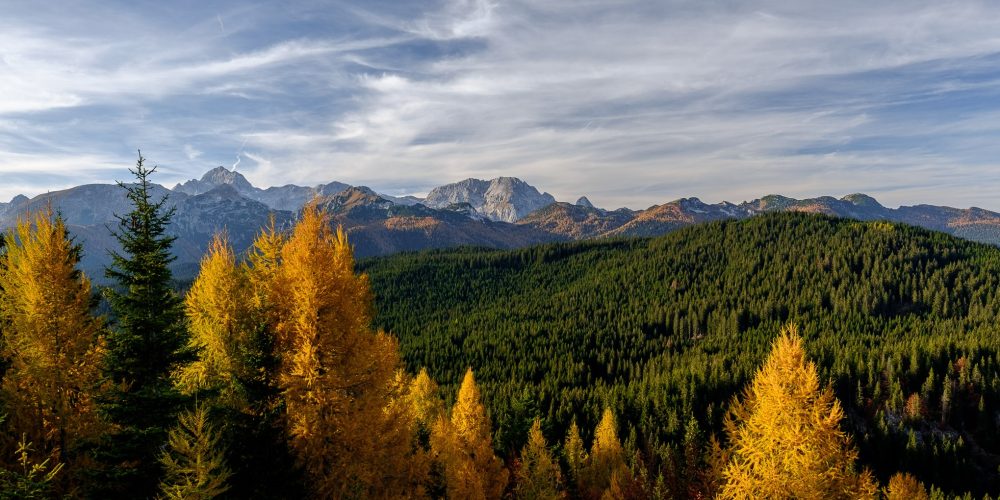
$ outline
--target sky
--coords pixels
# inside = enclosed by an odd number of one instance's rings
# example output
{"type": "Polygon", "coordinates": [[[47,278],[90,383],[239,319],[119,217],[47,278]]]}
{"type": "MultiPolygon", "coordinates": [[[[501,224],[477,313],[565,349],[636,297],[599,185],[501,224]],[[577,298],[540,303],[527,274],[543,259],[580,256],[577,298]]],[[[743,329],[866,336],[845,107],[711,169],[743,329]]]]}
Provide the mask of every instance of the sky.
{"type": "Polygon", "coordinates": [[[750,200],[772,192],[797,197],[867,192],[888,206],[924,203],[1000,209],[1000,1],[627,0],[501,0],[270,2],[109,2],[0,0],[0,201],[88,183],[128,179],[138,149],[159,168],[153,180],[169,187],[220,165],[240,171],[257,186],[343,182],[394,195],[425,193],[435,186],[468,178],[519,177],[566,202],[586,194],[597,206],[641,208],[692,195],[709,202],[750,200]]]}

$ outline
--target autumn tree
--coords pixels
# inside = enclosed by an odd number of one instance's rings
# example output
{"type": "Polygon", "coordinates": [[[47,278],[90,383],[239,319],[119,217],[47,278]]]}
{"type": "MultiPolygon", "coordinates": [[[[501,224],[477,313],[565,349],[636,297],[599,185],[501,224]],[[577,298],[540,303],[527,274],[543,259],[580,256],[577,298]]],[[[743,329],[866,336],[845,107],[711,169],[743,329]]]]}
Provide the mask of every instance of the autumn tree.
{"type": "Polygon", "coordinates": [[[492,444],[492,424],[481,401],[480,392],[476,384],[472,370],[468,368],[460,387],[457,400],[451,411],[451,418],[439,417],[432,430],[431,443],[435,458],[443,464],[447,493],[449,498],[500,499],[507,485],[508,473],[503,464],[494,454],[492,444]]]}
{"type": "Polygon", "coordinates": [[[264,285],[271,307],[280,362],[279,382],[286,409],[286,424],[293,451],[310,478],[317,497],[381,497],[413,495],[423,482],[425,473],[420,460],[413,460],[415,423],[405,399],[407,386],[395,375],[401,365],[395,338],[371,329],[372,301],[366,276],[355,274],[352,250],[343,231],[332,231],[328,215],[312,205],[306,207],[288,240],[280,243],[280,257],[268,254],[265,245],[257,261],[275,265],[260,272],[270,274],[270,282],[264,285]]]}
{"type": "Polygon", "coordinates": [[[533,499],[555,499],[560,498],[562,480],[559,465],[548,448],[546,441],[542,433],[540,422],[536,417],[529,432],[529,440],[522,450],[519,465],[517,472],[515,493],[518,498],[533,499]]]}
{"type": "Polygon", "coordinates": [[[245,398],[238,379],[244,370],[241,350],[247,345],[253,325],[252,303],[246,272],[237,264],[235,254],[223,235],[216,235],[210,244],[206,255],[202,260],[199,272],[184,300],[190,335],[188,347],[197,352],[197,359],[186,365],[178,372],[177,379],[180,389],[187,392],[208,391],[218,392],[218,397],[227,405],[238,408],[243,407],[245,398]]]}
{"type": "Polygon", "coordinates": [[[131,212],[118,216],[118,228],[114,235],[122,250],[112,253],[112,263],[105,275],[115,284],[105,291],[116,323],[107,336],[104,376],[113,387],[101,399],[100,410],[115,430],[106,436],[97,454],[104,467],[102,477],[93,482],[96,489],[91,496],[106,498],[144,498],[154,495],[162,470],[158,459],[160,448],[167,440],[167,431],[188,399],[174,386],[171,374],[193,358],[187,344],[187,333],[183,302],[174,290],[169,265],[174,259],[170,250],[175,239],[166,232],[175,209],[168,208],[166,195],[155,201],[150,177],[157,167],[147,168],[141,153],[135,168],[130,170],[137,180],[132,184],[119,183],[132,206],[131,212]]]}
{"type": "Polygon", "coordinates": [[[890,479],[886,489],[885,496],[887,500],[929,500],[929,495],[924,485],[911,474],[907,473],[895,473],[890,479]]]}
{"type": "Polygon", "coordinates": [[[439,388],[437,384],[428,374],[426,368],[422,368],[410,384],[408,395],[416,423],[424,428],[429,429],[439,416],[444,413],[444,406],[439,393],[439,388]]]}
{"type": "Polygon", "coordinates": [[[99,382],[103,349],[103,321],[91,315],[92,301],[90,280],[76,269],[80,258],[80,248],[72,242],[61,217],[54,217],[51,209],[45,209],[18,221],[6,238],[8,244],[0,256],[0,319],[3,325],[2,357],[8,366],[2,385],[2,396],[9,413],[8,418],[14,434],[21,435],[32,443],[36,452],[55,463],[73,465],[78,445],[97,436],[103,430],[95,411],[94,393],[99,382]]]}
{"type": "Polygon", "coordinates": [[[261,265],[256,270],[248,265],[239,263],[224,233],[215,236],[201,262],[199,273],[185,297],[185,307],[190,333],[189,347],[197,352],[197,358],[176,373],[177,386],[186,393],[196,394],[208,403],[223,424],[217,432],[221,436],[233,476],[231,495],[239,498],[255,495],[270,498],[296,497],[295,476],[280,425],[281,409],[280,394],[276,379],[277,363],[273,330],[268,321],[267,294],[257,292],[254,280],[255,272],[265,273],[269,266],[259,259],[263,252],[276,253],[280,247],[265,251],[270,237],[277,233],[272,226],[261,233],[251,251],[251,259],[261,265]]]}
{"type": "Polygon", "coordinates": [[[845,413],[830,387],[821,388],[816,368],[807,358],[796,328],[791,326],[785,328],[774,342],[771,353],[746,390],[742,400],[735,400],[726,421],[732,456],[724,474],[726,482],[721,491],[722,498],[873,498],[876,487],[869,473],[855,471],[856,452],[849,438],[839,427],[845,413]]]}
{"type": "MultiPolygon", "coordinates": [[[[610,487],[615,476],[625,476],[628,472],[628,468],[625,462],[625,454],[618,436],[616,419],[610,408],[605,408],[602,417],[595,430],[590,452],[580,473],[579,487],[581,495],[591,498],[600,498],[604,491],[610,487]]],[[[625,477],[619,477],[619,482],[625,481],[625,477]]]]}
{"type": "Polygon", "coordinates": [[[208,411],[204,405],[200,405],[194,409],[180,413],[176,427],[170,430],[167,449],[160,459],[164,468],[164,479],[160,484],[161,498],[172,500],[208,500],[218,497],[229,490],[228,481],[231,474],[226,464],[219,434],[209,422],[208,411]]]}
{"type": "Polygon", "coordinates": [[[580,434],[578,426],[574,418],[569,428],[563,446],[563,457],[567,465],[568,485],[574,488],[581,482],[582,478],[581,474],[588,457],[585,446],[580,434]]]}

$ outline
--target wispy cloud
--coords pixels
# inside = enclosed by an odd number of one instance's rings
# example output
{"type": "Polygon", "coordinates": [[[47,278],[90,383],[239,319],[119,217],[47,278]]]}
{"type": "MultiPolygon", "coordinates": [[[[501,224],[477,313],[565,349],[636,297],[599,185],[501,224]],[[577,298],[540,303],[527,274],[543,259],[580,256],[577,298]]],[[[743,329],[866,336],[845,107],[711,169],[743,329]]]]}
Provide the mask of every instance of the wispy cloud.
{"type": "MultiPolygon", "coordinates": [[[[601,205],[642,207],[681,196],[740,200],[771,192],[800,196],[867,191],[889,204],[928,202],[997,208],[1000,107],[1000,5],[982,1],[924,2],[742,2],[553,0],[548,2],[449,0],[430,2],[348,2],[314,5],[287,13],[265,4],[157,16],[142,9],[126,12],[12,13],[0,26],[0,151],[0,176],[23,165],[61,175],[95,160],[128,163],[136,146],[164,165],[164,184],[200,175],[205,169],[242,158],[239,168],[258,185],[339,180],[399,192],[422,192],[437,184],[472,176],[518,175],[565,200],[585,194],[601,205]],[[73,29],[64,15],[92,21],[88,30],[73,29]]],[[[40,180],[37,185],[0,183],[0,196],[49,188],[40,180]]]]}

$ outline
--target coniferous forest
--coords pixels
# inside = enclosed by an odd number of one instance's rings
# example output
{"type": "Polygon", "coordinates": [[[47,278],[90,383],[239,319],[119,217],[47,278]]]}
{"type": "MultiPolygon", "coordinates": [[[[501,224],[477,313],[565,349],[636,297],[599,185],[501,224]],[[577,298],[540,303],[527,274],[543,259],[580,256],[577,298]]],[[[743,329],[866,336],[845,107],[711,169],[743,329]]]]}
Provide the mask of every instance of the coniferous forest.
{"type": "Polygon", "coordinates": [[[140,160],[126,189],[132,208],[113,229],[121,246],[105,276],[112,285],[98,288],[77,267],[82,253],[58,213],[34,212],[4,235],[0,263],[0,498],[892,498],[985,497],[1000,490],[1000,337],[998,333],[1000,250],[908,226],[785,213],[689,227],[655,239],[613,239],[504,251],[461,249],[409,254],[355,262],[348,236],[314,205],[305,207],[293,227],[264,226],[247,255],[236,255],[222,232],[212,244],[193,283],[179,284],[171,277],[171,211],[150,193],[152,169],[140,160]]]}

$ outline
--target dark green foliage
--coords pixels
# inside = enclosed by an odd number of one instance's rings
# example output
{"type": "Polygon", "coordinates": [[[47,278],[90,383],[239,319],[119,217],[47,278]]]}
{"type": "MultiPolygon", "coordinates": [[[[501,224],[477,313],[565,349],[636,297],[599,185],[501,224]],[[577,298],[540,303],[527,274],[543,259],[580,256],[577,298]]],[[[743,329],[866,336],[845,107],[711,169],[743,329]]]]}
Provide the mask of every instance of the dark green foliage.
{"type": "Polygon", "coordinates": [[[240,411],[226,406],[218,407],[219,419],[225,423],[223,429],[224,441],[227,445],[227,460],[233,472],[230,491],[224,497],[238,499],[265,499],[272,500],[305,498],[302,479],[287,445],[281,419],[284,413],[284,407],[276,379],[278,360],[274,353],[274,338],[263,318],[254,318],[258,326],[249,337],[250,341],[239,354],[246,368],[237,372],[235,381],[248,405],[240,411]]]}
{"type": "MultiPolygon", "coordinates": [[[[704,436],[719,432],[726,405],[759,367],[782,324],[797,322],[823,378],[832,382],[848,413],[848,426],[861,450],[861,460],[883,481],[900,469],[947,491],[982,493],[999,489],[1000,335],[996,320],[1000,307],[1000,250],[913,227],[788,213],[693,226],[656,239],[606,240],[505,251],[465,249],[401,255],[362,262],[376,296],[377,326],[399,336],[402,353],[411,370],[425,366],[446,391],[455,389],[467,365],[475,369],[492,416],[518,415],[517,403],[528,393],[554,435],[562,435],[575,415],[586,440],[606,404],[620,417],[623,436],[637,428],[637,448],[647,455],[646,463],[676,464],[663,474],[684,479],[686,428],[694,415],[704,436]],[[923,399],[916,419],[906,418],[906,402],[914,394],[923,399]]],[[[509,442],[502,447],[517,449],[524,443],[509,442]]]]}
{"type": "Polygon", "coordinates": [[[102,465],[101,480],[95,481],[93,496],[103,498],[147,498],[153,496],[162,473],[158,458],[176,416],[187,400],[175,389],[170,376],[172,371],[193,355],[186,349],[187,335],[182,300],[172,288],[172,277],[168,265],[174,260],[170,252],[174,239],[165,234],[174,210],[165,210],[165,199],[151,200],[149,176],[156,170],[146,168],[141,153],[133,173],[136,178],[135,184],[118,183],[126,190],[134,210],[119,218],[118,230],[114,234],[121,246],[122,254],[112,254],[112,265],[105,274],[115,285],[105,291],[116,324],[108,334],[105,374],[112,387],[100,400],[100,408],[105,418],[117,428],[98,447],[97,456],[102,465]]]}

